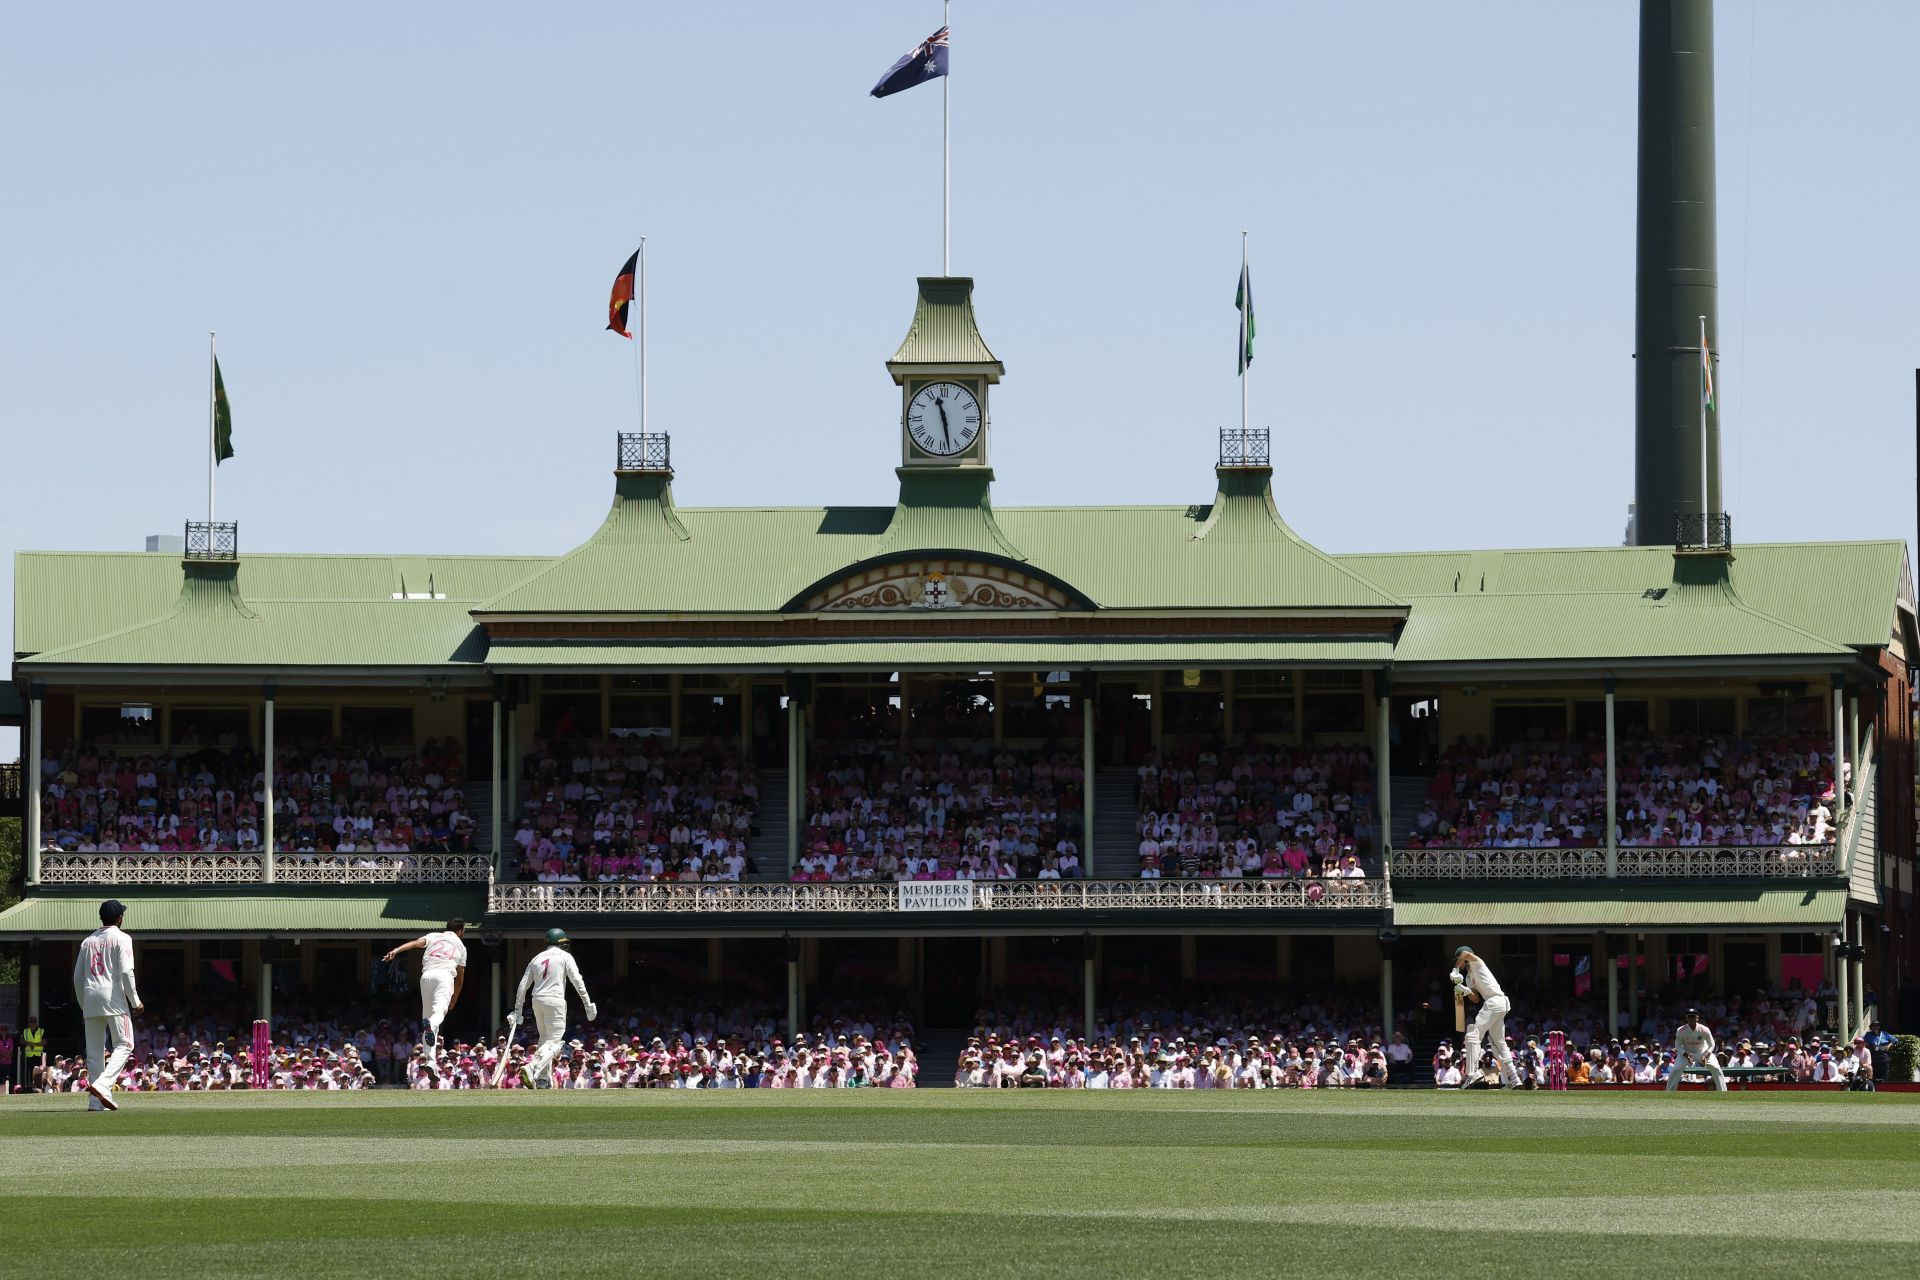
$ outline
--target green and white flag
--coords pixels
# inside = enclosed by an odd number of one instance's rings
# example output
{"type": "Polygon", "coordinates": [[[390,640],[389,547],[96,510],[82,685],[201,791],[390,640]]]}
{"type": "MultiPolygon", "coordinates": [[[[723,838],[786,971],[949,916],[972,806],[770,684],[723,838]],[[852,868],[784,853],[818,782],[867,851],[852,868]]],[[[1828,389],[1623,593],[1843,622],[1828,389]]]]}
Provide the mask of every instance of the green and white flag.
{"type": "Polygon", "coordinates": [[[1237,288],[1235,305],[1240,314],[1238,353],[1238,370],[1241,375],[1245,374],[1253,358],[1253,343],[1255,335],[1255,321],[1250,279],[1250,269],[1244,261],[1237,288]]]}
{"type": "Polygon", "coordinates": [[[214,362],[214,385],[213,426],[215,458],[217,463],[235,456],[231,438],[232,433],[230,409],[219,366],[216,358],[214,362]]]}

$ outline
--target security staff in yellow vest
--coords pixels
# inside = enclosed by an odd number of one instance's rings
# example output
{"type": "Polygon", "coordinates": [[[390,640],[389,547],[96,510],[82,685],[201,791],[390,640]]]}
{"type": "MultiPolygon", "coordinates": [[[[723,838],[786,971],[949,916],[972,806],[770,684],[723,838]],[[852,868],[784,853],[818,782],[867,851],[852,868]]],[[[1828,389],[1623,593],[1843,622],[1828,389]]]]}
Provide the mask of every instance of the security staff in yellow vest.
{"type": "Polygon", "coordinates": [[[20,1032],[23,1057],[20,1084],[28,1091],[34,1091],[35,1071],[44,1063],[45,1030],[40,1027],[37,1017],[29,1016],[26,1025],[20,1032]]]}

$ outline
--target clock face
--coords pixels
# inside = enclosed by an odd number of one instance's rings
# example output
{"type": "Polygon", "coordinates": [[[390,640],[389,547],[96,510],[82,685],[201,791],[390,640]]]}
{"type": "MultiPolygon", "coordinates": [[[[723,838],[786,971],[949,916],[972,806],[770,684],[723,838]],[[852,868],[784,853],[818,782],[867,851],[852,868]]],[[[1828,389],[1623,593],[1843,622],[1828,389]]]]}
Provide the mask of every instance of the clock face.
{"type": "Polygon", "coordinates": [[[906,412],[906,427],[913,441],[925,453],[938,456],[950,456],[966,450],[979,435],[982,417],[979,402],[969,388],[953,382],[936,382],[924,386],[911,397],[906,412]]]}

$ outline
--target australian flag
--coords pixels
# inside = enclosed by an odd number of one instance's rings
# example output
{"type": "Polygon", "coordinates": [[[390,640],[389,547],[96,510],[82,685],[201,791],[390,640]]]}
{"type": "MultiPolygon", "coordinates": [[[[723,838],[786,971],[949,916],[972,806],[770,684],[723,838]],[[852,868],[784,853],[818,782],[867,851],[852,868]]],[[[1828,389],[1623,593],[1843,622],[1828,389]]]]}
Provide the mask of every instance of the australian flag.
{"type": "Polygon", "coordinates": [[[949,74],[949,30],[945,26],[904,55],[887,71],[871,91],[871,96],[881,98],[894,94],[926,81],[949,74]]]}

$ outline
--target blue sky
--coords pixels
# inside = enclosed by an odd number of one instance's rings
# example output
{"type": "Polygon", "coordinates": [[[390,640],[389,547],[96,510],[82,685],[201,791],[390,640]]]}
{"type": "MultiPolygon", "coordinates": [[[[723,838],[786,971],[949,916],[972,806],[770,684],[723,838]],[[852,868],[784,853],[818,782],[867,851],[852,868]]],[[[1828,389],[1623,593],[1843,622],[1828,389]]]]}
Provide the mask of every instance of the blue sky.
{"type": "MultiPolygon", "coordinates": [[[[629,345],[602,331],[607,285],[642,231],[651,244],[652,425],[672,431],[682,504],[891,502],[898,402],[882,366],[910,318],[913,276],[939,271],[939,89],[868,99],[878,74],[941,20],[930,0],[846,0],[831,5],[123,4],[18,7],[0,63],[9,198],[0,207],[0,409],[10,500],[0,508],[0,548],[133,548],[205,511],[205,332],[218,328],[240,455],[220,469],[220,508],[252,550],[557,553],[581,541],[605,511],[613,433],[635,422],[629,345]]],[[[1241,228],[1250,229],[1260,319],[1252,418],[1275,432],[1278,504],[1298,532],[1331,551],[1618,542],[1630,493],[1636,5],[1046,4],[961,0],[953,6],[953,271],[974,276],[983,331],[1009,369],[994,401],[996,498],[1001,504],[1199,502],[1211,495],[1215,428],[1238,422],[1232,301],[1241,228]]],[[[1913,374],[1920,358],[1911,50],[1920,46],[1920,5],[1859,2],[1840,23],[1815,7],[1723,0],[1717,11],[1725,482],[1738,540],[1907,537],[1913,525],[1913,374]]]]}

